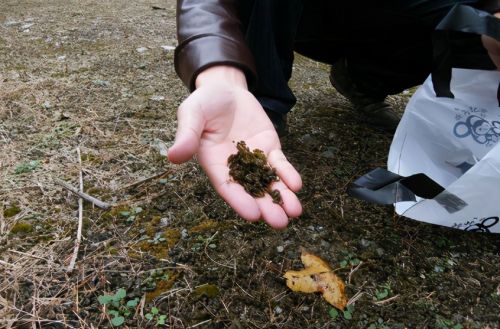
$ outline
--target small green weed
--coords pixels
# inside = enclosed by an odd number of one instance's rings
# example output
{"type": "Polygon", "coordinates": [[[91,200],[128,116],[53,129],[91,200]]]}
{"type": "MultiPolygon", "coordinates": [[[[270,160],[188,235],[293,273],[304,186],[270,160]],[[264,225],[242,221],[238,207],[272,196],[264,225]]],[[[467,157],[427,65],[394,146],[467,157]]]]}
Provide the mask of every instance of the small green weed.
{"type": "Polygon", "coordinates": [[[366,328],[369,329],[390,329],[390,327],[383,322],[385,321],[381,318],[379,318],[376,323],[372,323],[366,328]]]}
{"type": "Polygon", "coordinates": [[[340,314],[342,314],[342,317],[346,320],[351,320],[352,318],[352,314],[354,310],[354,308],[352,305],[348,305],[345,310],[340,313],[338,310],[332,307],[329,308],[328,313],[331,319],[332,318],[334,320],[338,319],[340,314]]]}
{"type": "Polygon", "coordinates": [[[360,264],[361,261],[357,258],[356,258],[354,254],[350,253],[344,253],[345,257],[344,258],[340,263],[340,266],[343,267],[347,267],[348,265],[352,266],[356,266],[360,264]]]}
{"type": "Polygon", "coordinates": [[[125,298],[127,294],[125,289],[119,288],[115,294],[109,295],[102,295],[98,296],[98,302],[105,307],[107,314],[112,316],[111,322],[113,326],[121,326],[125,321],[132,313],[135,308],[137,307],[139,300],[137,297],[126,302],[125,303],[125,298]]]}
{"type": "Polygon", "coordinates": [[[373,298],[378,301],[383,300],[392,295],[392,291],[390,283],[388,282],[383,285],[379,286],[379,289],[376,289],[373,298]]]}
{"type": "Polygon", "coordinates": [[[352,319],[352,315],[354,310],[354,306],[352,305],[348,305],[345,310],[344,310],[342,314],[344,319],[346,320],[350,320],[352,319]]]}
{"type": "Polygon", "coordinates": [[[151,321],[156,320],[156,324],[159,325],[165,325],[166,323],[167,315],[161,314],[160,313],[158,308],[154,307],[152,307],[150,312],[146,314],[145,313],[145,318],[149,321],[151,321]]]}
{"type": "Polygon", "coordinates": [[[61,147],[61,140],[69,138],[75,134],[80,127],[80,125],[75,123],[65,122],[61,122],[49,133],[39,134],[33,141],[36,146],[36,148],[44,150],[48,149],[53,150],[57,149],[61,147]]]}
{"type": "Polygon", "coordinates": [[[125,218],[126,218],[126,222],[129,223],[133,223],[137,215],[143,211],[144,210],[140,207],[135,207],[128,211],[121,211],[119,215],[125,218]]]}
{"type": "Polygon", "coordinates": [[[191,250],[196,252],[201,250],[206,246],[207,246],[212,249],[214,249],[218,246],[214,243],[214,237],[209,237],[207,238],[201,235],[197,235],[199,236],[196,236],[196,242],[191,246],[191,250]]]}
{"type": "Polygon", "coordinates": [[[152,291],[156,289],[158,280],[159,281],[167,281],[169,278],[169,274],[160,269],[155,269],[151,270],[148,277],[141,282],[141,286],[142,286],[144,291],[152,291]]]}
{"type": "Polygon", "coordinates": [[[329,316],[334,320],[336,320],[338,318],[339,314],[338,310],[332,307],[330,307],[328,311],[329,316]]]}
{"type": "Polygon", "coordinates": [[[41,161],[39,160],[33,160],[31,161],[22,163],[16,166],[14,172],[16,175],[20,174],[27,173],[31,172],[35,170],[40,167],[41,161]]]}
{"type": "Polygon", "coordinates": [[[451,320],[443,318],[439,316],[438,317],[436,320],[436,328],[443,329],[463,329],[463,327],[461,324],[457,323],[455,323],[451,320]]]}
{"type": "Polygon", "coordinates": [[[161,242],[165,242],[166,240],[167,239],[163,237],[163,233],[159,232],[157,232],[154,237],[153,239],[149,239],[147,240],[148,242],[156,245],[156,244],[160,244],[161,242]]]}

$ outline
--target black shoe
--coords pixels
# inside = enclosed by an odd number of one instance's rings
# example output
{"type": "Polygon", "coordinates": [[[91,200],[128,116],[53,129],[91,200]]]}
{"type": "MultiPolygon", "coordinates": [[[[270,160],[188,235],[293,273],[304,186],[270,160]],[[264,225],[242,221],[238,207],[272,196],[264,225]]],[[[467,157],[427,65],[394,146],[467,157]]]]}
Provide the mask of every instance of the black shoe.
{"type": "Polygon", "coordinates": [[[283,137],[287,135],[289,133],[288,128],[286,114],[282,114],[272,111],[273,110],[264,109],[269,118],[273,124],[276,131],[279,137],[283,137]]]}
{"type": "Polygon", "coordinates": [[[374,97],[363,93],[359,91],[356,85],[352,80],[347,70],[347,64],[345,59],[341,59],[332,66],[330,74],[330,81],[337,91],[348,99],[352,103],[354,110],[361,114],[361,120],[383,130],[389,132],[394,132],[399,124],[400,119],[399,115],[395,112],[389,104],[385,102],[385,97],[374,97]]]}

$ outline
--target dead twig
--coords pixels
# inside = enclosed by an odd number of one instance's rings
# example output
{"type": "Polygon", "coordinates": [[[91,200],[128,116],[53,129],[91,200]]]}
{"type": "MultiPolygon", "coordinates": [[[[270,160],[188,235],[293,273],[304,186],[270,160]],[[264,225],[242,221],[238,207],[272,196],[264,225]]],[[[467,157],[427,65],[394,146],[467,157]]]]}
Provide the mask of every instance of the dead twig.
{"type": "Polygon", "coordinates": [[[351,278],[354,273],[362,266],[363,262],[364,261],[360,261],[360,263],[353,269],[351,269],[348,277],[348,283],[351,284],[351,278]]]}
{"type": "Polygon", "coordinates": [[[15,250],[11,249],[9,249],[8,252],[10,252],[25,256],[30,257],[37,259],[42,260],[48,263],[51,262],[48,259],[44,258],[31,254],[15,250]]]}
{"type": "Polygon", "coordinates": [[[208,319],[208,320],[203,321],[192,326],[186,327],[189,328],[195,328],[207,323],[211,321],[212,321],[212,319],[208,319]]]}
{"type": "Polygon", "coordinates": [[[163,177],[164,176],[170,172],[170,170],[166,170],[166,171],[154,175],[138,181],[119,188],[119,190],[128,190],[128,189],[136,187],[150,181],[154,179],[163,177]]]}
{"type": "Polygon", "coordinates": [[[359,298],[361,298],[364,293],[365,292],[359,291],[352,297],[351,297],[347,303],[347,307],[348,306],[355,303],[359,298]]]}
{"type": "Polygon", "coordinates": [[[0,264],[4,266],[16,267],[16,265],[0,260],[0,264]]]}
{"type": "MultiPolygon", "coordinates": [[[[83,221],[83,199],[81,196],[78,201],[79,208],[78,211],[78,222],[77,235],[75,243],[72,257],[69,264],[67,268],[67,272],[72,272],[74,268],[78,254],[79,248],[81,241],[83,221]]],[[[79,189],[83,194],[83,178],[82,165],[80,149],[81,148],[77,147],[77,152],[79,167],[79,189]]]]}
{"type": "Polygon", "coordinates": [[[101,209],[106,210],[110,209],[113,206],[109,204],[98,199],[83,192],[78,190],[69,184],[62,180],[55,177],[54,182],[57,184],[80,197],[80,199],[81,199],[85,200],[93,204],[97,207],[101,209]]]}
{"type": "Polygon", "coordinates": [[[210,256],[207,251],[207,248],[209,244],[213,239],[219,232],[219,231],[216,232],[207,240],[205,244],[204,251],[205,254],[211,261],[220,266],[235,270],[235,265],[231,266],[223,264],[219,262],[218,262],[211,257],[210,256]]]}
{"type": "Polygon", "coordinates": [[[373,304],[380,306],[388,303],[398,298],[399,298],[399,294],[392,297],[388,298],[384,300],[373,302],[373,304]]]}
{"type": "Polygon", "coordinates": [[[242,288],[237,282],[234,283],[247,295],[253,299],[254,299],[256,298],[242,288]]]}
{"type": "Polygon", "coordinates": [[[150,203],[151,201],[164,195],[168,193],[169,191],[170,190],[165,190],[152,195],[147,195],[143,197],[133,197],[129,199],[120,202],[112,206],[121,207],[127,206],[133,203],[137,203],[142,202],[150,203]]]}

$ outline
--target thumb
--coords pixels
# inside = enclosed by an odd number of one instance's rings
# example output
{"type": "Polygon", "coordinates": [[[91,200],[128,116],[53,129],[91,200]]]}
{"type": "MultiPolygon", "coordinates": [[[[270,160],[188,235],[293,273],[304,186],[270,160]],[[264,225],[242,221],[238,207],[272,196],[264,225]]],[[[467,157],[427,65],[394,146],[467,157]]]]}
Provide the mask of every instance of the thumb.
{"type": "Polygon", "coordinates": [[[189,161],[198,150],[201,136],[203,132],[205,124],[205,120],[203,116],[201,107],[199,105],[192,97],[188,97],[179,107],[177,114],[177,120],[178,120],[176,137],[174,143],[168,151],[167,155],[170,162],[178,164],[189,161]]]}

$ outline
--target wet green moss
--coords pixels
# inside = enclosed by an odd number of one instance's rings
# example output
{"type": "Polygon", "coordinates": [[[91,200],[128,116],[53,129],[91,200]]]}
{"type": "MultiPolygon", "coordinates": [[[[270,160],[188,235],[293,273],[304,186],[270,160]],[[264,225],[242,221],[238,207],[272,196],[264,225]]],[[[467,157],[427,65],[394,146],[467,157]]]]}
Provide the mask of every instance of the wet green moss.
{"type": "Polygon", "coordinates": [[[108,253],[111,255],[117,255],[118,253],[118,249],[112,246],[111,246],[107,248],[108,253]]]}
{"type": "Polygon", "coordinates": [[[215,221],[210,219],[205,219],[207,220],[204,220],[197,225],[191,228],[190,231],[192,233],[202,233],[208,231],[210,231],[218,227],[219,225],[219,223],[215,221]]]}
{"type": "Polygon", "coordinates": [[[121,206],[116,206],[114,207],[110,210],[104,213],[103,212],[102,219],[107,221],[116,219],[122,217],[124,217],[119,214],[121,213],[129,210],[129,206],[123,205],[119,205],[121,206]]]}
{"type": "Polygon", "coordinates": [[[16,205],[14,205],[4,210],[4,214],[3,214],[5,218],[9,218],[14,216],[21,212],[21,208],[16,205]]]}
{"type": "MultiPolygon", "coordinates": [[[[145,240],[141,241],[137,244],[141,251],[146,252],[158,259],[163,258],[168,258],[168,253],[171,248],[178,242],[181,237],[180,229],[168,229],[163,232],[162,237],[166,240],[159,243],[151,242],[151,240],[145,240]]],[[[150,234],[149,236],[154,236],[154,234],[152,235],[150,234]]]]}
{"type": "Polygon", "coordinates": [[[82,157],[81,155],[82,162],[87,162],[93,164],[98,164],[98,165],[102,164],[102,159],[97,156],[97,155],[90,153],[85,153],[87,154],[82,154],[82,157]]]}
{"type": "Polygon", "coordinates": [[[195,297],[203,297],[212,298],[216,297],[219,293],[219,287],[213,284],[205,284],[200,286],[196,287],[193,293],[195,297]]]}
{"type": "Polygon", "coordinates": [[[167,272],[167,275],[168,279],[166,280],[161,280],[157,282],[156,283],[156,287],[153,291],[147,292],[146,292],[145,296],[146,302],[149,302],[158,297],[163,293],[166,292],[171,289],[178,276],[176,273],[172,272],[167,272]]]}
{"type": "Polygon", "coordinates": [[[10,233],[15,235],[26,234],[27,234],[33,231],[33,227],[32,224],[29,223],[24,221],[19,221],[12,227],[10,233]]]}

